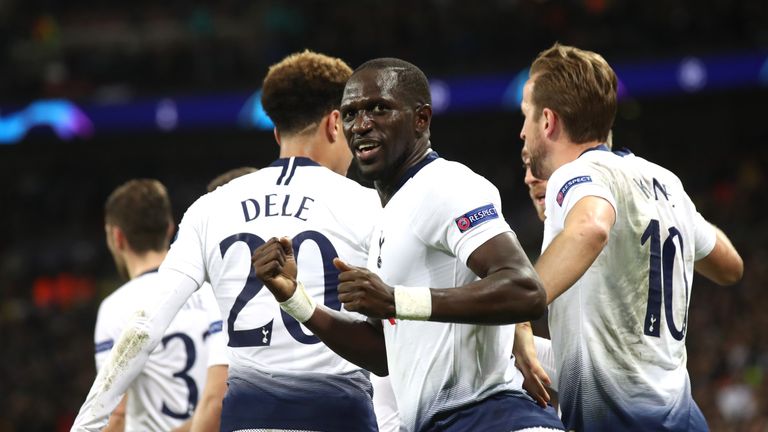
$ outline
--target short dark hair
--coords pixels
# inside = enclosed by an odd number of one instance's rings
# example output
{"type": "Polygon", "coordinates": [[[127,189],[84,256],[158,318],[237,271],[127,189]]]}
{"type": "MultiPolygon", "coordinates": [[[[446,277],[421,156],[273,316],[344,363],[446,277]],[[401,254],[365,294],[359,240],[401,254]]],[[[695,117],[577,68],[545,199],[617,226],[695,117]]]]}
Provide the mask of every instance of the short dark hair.
{"type": "Polygon", "coordinates": [[[209,182],[206,188],[207,192],[212,192],[220,186],[222,186],[237,178],[242,176],[248,174],[258,171],[258,169],[253,167],[240,167],[232,169],[221,174],[216,177],[209,182]]]}
{"type": "Polygon", "coordinates": [[[396,58],[377,58],[365,62],[355,69],[354,74],[367,69],[372,69],[376,70],[389,69],[396,71],[398,78],[398,87],[403,90],[403,96],[409,98],[411,102],[418,104],[431,104],[431,94],[428,80],[423,71],[413,64],[404,60],[396,58]]]}
{"type": "Polygon", "coordinates": [[[340,59],[305,50],[291,55],[270,67],[263,83],[261,100],[265,111],[275,125],[278,131],[284,134],[296,133],[317,122],[325,115],[340,107],[344,87],[352,72],[351,68],[340,59]]]}
{"type": "Polygon", "coordinates": [[[105,219],[106,223],[117,226],[123,231],[130,246],[136,253],[145,253],[151,251],[162,251],[168,248],[170,238],[168,226],[173,223],[171,203],[166,189],[162,183],[153,179],[134,179],[123,184],[114,190],[109,196],[105,204],[105,219]]]}
{"type": "Polygon", "coordinates": [[[556,112],[562,119],[564,128],[570,139],[576,143],[595,141],[606,142],[616,116],[618,80],[616,74],[604,58],[597,53],[555,43],[552,47],[540,53],[530,67],[530,76],[534,83],[532,98],[535,120],[539,117],[544,108],[548,108],[556,112]]]}

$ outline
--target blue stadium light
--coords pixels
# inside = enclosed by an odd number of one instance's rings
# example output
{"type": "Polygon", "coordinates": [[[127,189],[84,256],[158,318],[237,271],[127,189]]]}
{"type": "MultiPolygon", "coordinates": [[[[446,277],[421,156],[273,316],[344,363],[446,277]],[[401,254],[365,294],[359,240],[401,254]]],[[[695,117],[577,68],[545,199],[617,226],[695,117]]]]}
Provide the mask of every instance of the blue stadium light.
{"type": "Polygon", "coordinates": [[[524,69],[518,73],[515,77],[509,84],[504,92],[502,104],[507,109],[515,110],[519,109],[523,98],[523,91],[525,83],[529,77],[529,69],[524,69]]]}
{"type": "Polygon", "coordinates": [[[768,86],[768,58],[766,58],[762,66],[761,67],[759,74],[759,80],[761,85],[764,86],[768,86]]]}
{"type": "Polygon", "coordinates": [[[274,124],[264,110],[261,101],[261,89],[251,95],[241,109],[238,115],[238,123],[242,126],[255,128],[261,130],[271,130],[274,128],[274,124]]]}
{"type": "Polygon", "coordinates": [[[73,103],[68,100],[55,100],[38,100],[20,110],[4,116],[0,116],[0,144],[13,144],[23,139],[30,130],[36,127],[49,127],[61,140],[68,140],[74,137],[87,138],[93,134],[93,125],[90,119],[73,103]]]}
{"type": "MultiPolygon", "coordinates": [[[[262,108],[260,90],[253,93],[239,93],[166,97],[132,100],[125,103],[78,105],[66,100],[39,100],[18,111],[2,109],[13,113],[0,116],[0,144],[11,144],[21,141],[32,128],[43,126],[52,129],[60,139],[67,140],[75,137],[88,138],[95,130],[100,134],[141,131],[145,132],[224,128],[272,130],[273,124],[262,108]]],[[[614,67],[619,78],[619,97],[646,98],[718,90],[725,90],[756,87],[768,87],[768,56],[764,53],[736,53],[705,57],[687,56],[682,58],[618,64],[614,67]]],[[[437,115],[498,110],[518,110],[528,72],[527,68],[514,73],[431,80],[434,111],[437,115]]]]}

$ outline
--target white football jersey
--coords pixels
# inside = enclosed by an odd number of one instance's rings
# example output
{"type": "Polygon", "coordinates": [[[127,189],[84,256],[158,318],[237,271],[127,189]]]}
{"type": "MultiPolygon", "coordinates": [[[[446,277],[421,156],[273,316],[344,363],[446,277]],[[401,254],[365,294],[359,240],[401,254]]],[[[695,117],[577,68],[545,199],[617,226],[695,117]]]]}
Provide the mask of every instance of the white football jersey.
{"type": "Polygon", "coordinates": [[[264,373],[299,373],[307,371],[330,374],[338,374],[361,370],[334,353],[306,328],[280,309],[279,304],[256,276],[250,261],[253,251],[272,237],[291,236],[298,265],[298,276],[311,296],[318,302],[337,310],[341,307],[337,297],[338,271],[331,261],[338,256],[352,265],[364,266],[373,222],[382,208],[376,192],[335,173],[307,158],[292,157],[278,160],[266,168],[236,179],[199,199],[188,209],[181,222],[178,236],[161,267],[181,272],[200,284],[207,280],[212,284],[220,308],[229,347],[230,372],[254,369],[264,373]]]}
{"type": "MultiPolygon", "coordinates": [[[[469,283],[479,278],[465,265],[474,250],[496,235],[511,231],[501,214],[501,204],[498,190],[488,181],[461,164],[440,159],[433,151],[425,160],[411,169],[404,179],[404,183],[387,204],[374,231],[367,267],[379,275],[386,284],[449,289],[469,283]]],[[[516,389],[511,382],[517,370],[510,365],[514,326],[475,325],[405,320],[397,320],[395,325],[383,319],[390,377],[400,415],[401,427],[408,431],[419,430],[437,413],[470,404],[497,392],[516,389]]]]}
{"type": "Polygon", "coordinates": [[[579,430],[686,430],[700,414],[692,399],[686,364],[685,338],[695,261],[706,256],[715,245],[715,230],[696,210],[678,178],[668,170],[625,151],[613,153],[603,145],[556,170],[549,180],[546,196],[546,215],[543,251],[563,228],[568,213],[582,197],[595,196],[605,199],[614,207],[617,216],[607,245],[581,279],[550,305],[549,323],[559,380],[559,395],[565,426],[579,430]]]}
{"type": "MultiPolygon", "coordinates": [[[[209,353],[215,345],[220,353],[226,342],[223,338],[221,316],[210,286],[206,285],[192,295],[172,321],[159,344],[150,355],[140,374],[133,382],[127,391],[128,399],[126,410],[126,431],[167,431],[179,426],[190,418],[204,387],[209,359],[209,353]]],[[[97,369],[101,368],[108,358],[112,347],[145,299],[152,296],[158,289],[158,273],[154,271],[139,276],[128,282],[102,301],[99,309],[95,331],[95,353],[97,369]]]]}

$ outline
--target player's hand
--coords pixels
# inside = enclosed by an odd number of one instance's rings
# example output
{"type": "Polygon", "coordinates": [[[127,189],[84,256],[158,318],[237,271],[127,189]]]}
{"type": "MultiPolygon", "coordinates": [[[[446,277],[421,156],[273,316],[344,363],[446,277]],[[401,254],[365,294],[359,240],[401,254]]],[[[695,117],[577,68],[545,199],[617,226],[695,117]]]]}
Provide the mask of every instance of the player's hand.
{"type": "Polygon", "coordinates": [[[254,251],[252,258],[252,264],[255,270],[257,276],[272,293],[277,301],[282,302],[287,300],[294,294],[297,284],[296,280],[297,274],[297,266],[292,247],[291,239],[283,237],[279,239],[272,238],[254,251]]]}
{"type": "Polygon", "coordinates": [[[550,400],[550,396],[545,386],[551,386],[551,380],[541,365],[538,359],[534,342],[531,328],[529,323],[518,323],[516,328],[513,352],[515,356],[515,365],[523,374],[524,378],[523,387],[534,400],[542,407],[546,407],[550,400]]]}
{"type": "Polygon", "coordinates": [[[351,266],[338,258],[334,258],[333,263],[340,272],[339,276],[338,295],[339,300],[347,310],[357,312],[372,318],[381,319],[391,318],[395,316],[395,306],[394,289],[386,284],[374,273],[364,268],[351,266]]]}

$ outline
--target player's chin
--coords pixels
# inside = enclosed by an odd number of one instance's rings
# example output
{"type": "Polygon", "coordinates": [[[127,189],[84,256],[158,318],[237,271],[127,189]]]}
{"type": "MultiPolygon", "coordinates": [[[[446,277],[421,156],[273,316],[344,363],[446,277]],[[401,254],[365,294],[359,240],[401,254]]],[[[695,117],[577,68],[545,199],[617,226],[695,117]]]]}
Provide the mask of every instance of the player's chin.
{"type": "Polygon", "coordinates": [[[358,160],[358,163],[360,174],[365,180],[373,181],[381,179],[384,171],[378,162],[373,162],[365,163],[358,160]]]}

